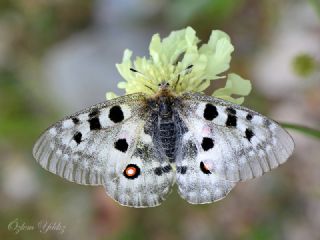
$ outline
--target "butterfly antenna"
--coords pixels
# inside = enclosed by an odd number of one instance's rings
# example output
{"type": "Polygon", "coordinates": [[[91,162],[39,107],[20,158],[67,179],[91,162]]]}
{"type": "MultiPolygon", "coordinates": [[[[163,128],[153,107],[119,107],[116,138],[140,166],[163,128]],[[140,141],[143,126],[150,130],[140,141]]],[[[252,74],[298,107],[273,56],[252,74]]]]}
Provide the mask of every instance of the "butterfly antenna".
{"type": "Polygon", "coordinates": [[[180,80],[181,76],[182,73],[187,74],[189,74],[190,73],[193,66],[192,64],[188,66],[185,68],[185,69],[178,73],[177,78],[177,79],[174,84],[173,89],[175,89],[177,87],[180,80]]]}
{"type": "MultiPolygon", "coordinates": [[[[130,68],[130,72],[131,70],[132,72],[140,74],[142,76],[148,81],[148,80],[147,76],[137,70],[133,68],[130,68]]],[[[151,87],[145,84],[144,85],[144,86],[154,92],[156,91],[151,87]]]]}
{"type": "Polygon", "coordinates": [[[143,74],[136,70],[137,69],[131,68],[130,67],[130,71],[131,71],[135,73],[139,73],[143,75],[143,74]]]}

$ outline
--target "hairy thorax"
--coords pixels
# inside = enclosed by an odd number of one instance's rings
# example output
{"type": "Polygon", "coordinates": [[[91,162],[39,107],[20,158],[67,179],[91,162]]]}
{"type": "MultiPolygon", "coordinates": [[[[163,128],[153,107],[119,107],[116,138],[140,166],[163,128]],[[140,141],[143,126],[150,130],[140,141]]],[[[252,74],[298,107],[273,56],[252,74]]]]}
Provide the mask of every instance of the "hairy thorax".
{"type": "Polygon", "coordinates": [[[167,156],[170,162],[174,162],[177,149],[179,145],[180,139],[183,133],[182,125],[184,125],[178,114],[174,109],[174,106],[179,103],[176,97],[168,90],[164,88],[164,90],[159,91],[159,93],[147,101],[148,108],[152,108],[152,114],[149,120],[149,124],[146,124],[147,132],[151,132],[149,130],[153,129],[153,142],[165,156],[167,156]]]}

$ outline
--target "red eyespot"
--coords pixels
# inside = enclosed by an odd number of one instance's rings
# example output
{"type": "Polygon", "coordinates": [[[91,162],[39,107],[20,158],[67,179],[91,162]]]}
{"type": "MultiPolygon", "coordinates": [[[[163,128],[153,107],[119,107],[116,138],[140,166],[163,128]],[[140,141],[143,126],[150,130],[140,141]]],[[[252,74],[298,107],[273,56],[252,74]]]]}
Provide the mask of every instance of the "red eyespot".
{"type": "Polygon", "coordinates": [[[207,174],[211,174],[211,170],[210,172],[211,169],[211,167],[207,162],[206,164],[202,162],[200,162],[200,168],[203,173],[207,174]]]}
{"type": "Polygon", "coordinates": [[[126,169],[126,175],[130,177],[134,176],[136,173],[136,168],[132,167],[130,167],[126,169]]]}
{"type": "Polygon", "coordinates": [[[125,169],[123,173],[126,178],[131,179],[137,178],[140,174],[140,169],[137,165],[133,164],[129,164],[125,169]]]}

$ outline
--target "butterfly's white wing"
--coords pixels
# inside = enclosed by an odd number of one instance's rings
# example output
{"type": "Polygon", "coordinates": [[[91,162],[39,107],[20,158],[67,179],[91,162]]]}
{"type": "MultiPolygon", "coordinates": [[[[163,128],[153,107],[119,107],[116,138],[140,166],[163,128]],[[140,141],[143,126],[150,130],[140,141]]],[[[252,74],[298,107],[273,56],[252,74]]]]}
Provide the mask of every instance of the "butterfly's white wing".
{"type": "Polygon", "coordinates": [[[248,109],[223,100],[198,94],[192,94],[188,93],[183,95],[180,99],[179,104],[176,108],[180,116],[184,121],[188,129],[183,138],[183,143],[177,154],[177,169],[184,169],[183,174],[177,170],[177,182],[179,186],[180,194],[190,202],[195,203],[200,203],[211,202],[219,199],[226,195],[232,188],[236,182],[245,180],[260,176],[286,161],[293,151],[294,147],[293,141],[289,134],[276,123],[260,114],[248,109]],[[188,149],[193,149],[189,154],[185,154],[188,149]]]}
{"type": "Polygon", "coordinates": [[[171,166],[154,146],[150,135],[145,133],[144,127],[149,116],[144,106],[145,97],[140,93],[119,98],[99,104],[61,120],[45,131],[36,143],[33,150],[33,155],[42,167],[66,179],[80,184],[97,185],[104,185],[108,194],[122,205],[141,207],[154,206],[159,205],[169,191],[173,183],[173,172],[171,166]],[[161,170],[166,174],[157,175],[161,170]]]}
{"type": "MultiPolygon", "coordinates": [[[[193,137],[191,132],[187,132],[183,137],[180,148],[178,148],[176,162],[177,168],[176,175],[176,181],[178,186],[179,194],[190,203],[195,204],[211,203],[212,202],[217,201],[225,197],[231,190],[235,185],[235,183],[223,179],[216,174],[212,172],[207,171],[205,166],[198,157],[199,154],[201,154],[198,144],[195,138],[193,137]]],[[[192,126],[188,126],[189,129],[193,127],[192,126]]]]}

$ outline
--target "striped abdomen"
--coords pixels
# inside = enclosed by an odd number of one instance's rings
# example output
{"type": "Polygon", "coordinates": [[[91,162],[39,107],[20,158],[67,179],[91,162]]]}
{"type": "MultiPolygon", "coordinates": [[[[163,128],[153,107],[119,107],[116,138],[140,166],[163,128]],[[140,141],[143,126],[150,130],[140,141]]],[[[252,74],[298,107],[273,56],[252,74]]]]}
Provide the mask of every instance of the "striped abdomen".
{"type": "Polygon", "coordinates": [[[159,135],[163,150],[164,150],[167,157],[169,158],[170,162],[174,162],[174,156],[176,145],[176,137],[177,137],[176,133],[175,124],[172,118],[160,118],[159,121],[159,135]]]}

